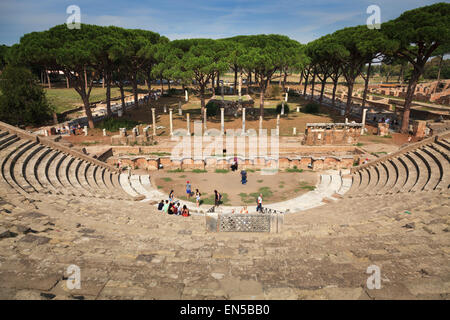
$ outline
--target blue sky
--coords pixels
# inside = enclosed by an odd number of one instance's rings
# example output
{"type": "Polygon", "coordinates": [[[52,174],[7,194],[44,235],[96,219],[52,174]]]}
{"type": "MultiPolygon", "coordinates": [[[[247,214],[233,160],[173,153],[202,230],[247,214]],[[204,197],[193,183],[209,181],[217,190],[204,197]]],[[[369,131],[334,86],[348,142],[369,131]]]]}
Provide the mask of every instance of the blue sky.
{"type": "Polygon", "coordinates": [[[395,18],[404,11],[442,1],[422,0],[296,0],[229,0],[225,1],[209,0],[127,0],[123,1],[103,0],[96,1],[74,0],[67,1],[61,0],[0,0],[0,44],[12,45],[19,42],[21,36],[28,32],[45,30],[55,25],[65,23],[68,16],[65,9],[70,5],[78,5],[81,10],[81,22],[100,25],[114,25],[122,27],[152,30],[171,39],[202,37],[215,39],[237,35],[271,33],[283,34],[299,41],[305,43],[344,27],[365,24],[368,17],[366,10],[368,6],[374,4],[380,6],[382,22],[395,18]]]}

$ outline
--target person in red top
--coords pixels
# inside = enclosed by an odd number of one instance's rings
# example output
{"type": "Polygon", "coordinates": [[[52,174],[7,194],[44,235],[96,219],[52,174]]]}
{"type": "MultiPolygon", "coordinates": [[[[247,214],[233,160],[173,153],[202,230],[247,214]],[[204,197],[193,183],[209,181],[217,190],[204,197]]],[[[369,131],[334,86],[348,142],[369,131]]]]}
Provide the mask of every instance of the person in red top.
{"type": "Polygon", "coordinates": [[[188,210],[186,205],[183,206],[182,215],[183,217],[187,217],[190,216],[189,210],[188,210]]]}

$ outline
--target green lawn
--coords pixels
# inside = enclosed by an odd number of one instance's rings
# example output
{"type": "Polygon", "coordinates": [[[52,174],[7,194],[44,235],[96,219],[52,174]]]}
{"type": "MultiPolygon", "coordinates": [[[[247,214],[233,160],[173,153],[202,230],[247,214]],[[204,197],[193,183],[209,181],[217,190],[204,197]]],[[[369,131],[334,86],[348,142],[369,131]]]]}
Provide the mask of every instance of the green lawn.
{"type": "MultiPolygon", "coordinates": [[[[80,95],[72,88],[55,88],[51,89],[45,88],[46,97],[51,104],[56,108],[56,112],[59,113],[69,110],[82,105],[82,101],[80,95]]],[[[106,99],[106,89],[96,87],[92,89],[90,97],[90,102],[94,102],[106,99]]],[[[120,92],[119,88],[111,88],[111,97],[115,98],[120,96],[120,92]]],[[[131,93],[131,87],[127,87],[125,90],[125,94],[128,95],[131,93]]]]}

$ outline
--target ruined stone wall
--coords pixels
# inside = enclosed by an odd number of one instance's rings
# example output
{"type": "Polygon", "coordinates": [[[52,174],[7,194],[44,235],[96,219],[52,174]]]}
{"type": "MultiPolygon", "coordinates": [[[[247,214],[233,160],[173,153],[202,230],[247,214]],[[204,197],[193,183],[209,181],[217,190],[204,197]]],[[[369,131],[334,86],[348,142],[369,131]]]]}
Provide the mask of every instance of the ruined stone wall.
{"type": "Polygon", "coordinates": [[[305,137],[303,143],[305,145],[315,146],[320,145],[352,145],[357,143],[359,138],[361,134],[362,124],[344,123],[325,123],[321,124],[307,124],[305,132],[305,137]]]}

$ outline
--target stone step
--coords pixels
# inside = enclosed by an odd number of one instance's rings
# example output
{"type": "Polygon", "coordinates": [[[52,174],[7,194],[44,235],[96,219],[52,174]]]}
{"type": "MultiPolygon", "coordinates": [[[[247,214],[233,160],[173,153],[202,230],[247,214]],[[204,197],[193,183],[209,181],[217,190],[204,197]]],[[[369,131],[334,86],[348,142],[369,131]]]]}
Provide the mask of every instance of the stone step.
{"type": "Polygon", "coordinates": [[[409,169],[406,163],[402,158],[399,157],[391,159],[392,164],[396,169],[398,173],[398,178],[392,188],[390,192],[394,194],[400,192],[404,187],[408,180],[409,176],[409,169]]]}
{"type": "Polygon", "coordinates": [[[129,195],[134,197],[139,196],[139,194],[132,186],[130,182],[130,178],[128,174],[126,174],[122,173],[121,175],[120,173],[120,184],[124,191],[129,194],[129,195]]]}
{"type": "Polygon", "coordinates": [[[424,192],[425,191],[435,190],[442,178],[442,174],[441,169],[438,164],[438,160],[431,154],[424,150],[424,148],[421,148],[416,150],[416,154],[422,157],[425,161],[429,171],[429,177],[427,182],[424,188],[424,192]]]}
{"type": "Polygon", "coordinates": [[[40,162],[41,164],[43,160],[50,152],[51,154],[52,150],[46,147],[44,147],[33,156],[30,160],[28,166],[27,164],[26,173],[27,178],[30,183],[38,193],[47,193],[50,191],[48,190],[44,190],[43,186],[39,179],[39,175],[38,173],[40,162]]]}
{"type": "Polygon", "coordinates": [[[27,140],[19,140],[18,144],[11,148],[5,149],[5,154],[0,158],[1,174],[4,181],[13,189],[17,192],[21,194],[26,196],[27,194],[17,183],[15,179],[13,169],[11,172],[12,167],[20,156],[27,150],[32,147],[32,142],[27,140]]]}
{"type": "Polygon", "coordinates": [[[33,193],[34,189],[28,184],[23,175],[22,168],[28,158],[28,155],[36,152],[36,150],[39,146],[39,142],[32,142],[23,148],[19,151],[17,153],[8,165],[7,163],[6,166],[9,166],[9,172],[12,179],[16,185],[26,193],[33,193]]]}
{"type": "Polygon", "coordinates": [[[371,195],[375,194],[375,189],[378,184],[380,180],[380,175],[379,171],[378,166],[373,165],[369,167],[368,170],[370,174],[370,180],[366,188],[365,187],[365,191],[363,194],[367,195],[371,195]]]}
{"type": "Polygon", "coordinates": [[[371,176],[370,167],[360,170],[361,176],[361,182],[359,187],[357,191],[355,192],[358,194],[362,194],[366,189],[370,183],[371,181],[371,176]]]}
{"type": "Polygon", "coordinates": [[[69,167],[74,160],[75,159],[68,155],[64,155],[66,156],[60,160],[63,160],[61,161],[59,166],[58,173],[59,180],[63,187],[67,190],[67,194],[74,196],[81,196],[84,194],[78,190],[72,185],[70,180],[69,179],[69,167]]]}
{"type": "Polygon", "coordinates": [[[416,184],[412,187],[411,192],[423,191],[429,179],[430,175],[429,165],[425,162],[427,161],[421,157],[416,151],[413,151],[407,154],[414,160],[414,161],[417,166],[418,170],[418,178],[416,184]]]}
{"type": "Polygon", "coordinates": [[[34,178],[33,166],[39,154],[40,154],[46,150],[46,147],[42,145],[39,145],[34,148],[31,151],[27,156],[23,163],[22,164],[21,170],[22,176],[26,184],[30,186],[34,192],[39,192],[36,188],[37,182],[34,178]]]}
{"type": "Polygon", "coordinates": [[[408,172],[408,174],[406,182],[400,190],[400,192],[410,192],[414,185],[416,185],[417,181],[419,177],[418,169],[417,165],[412,157],[407,154],[405,154],[401,156],[400,155],[399,160],[402,161],[406,165],[408,172]]]}
{"type": "Polygon", "coordinates": [[[436,189],[447,189],[450,183],[450,163],[446,157],[441,153],[435,149],[434,149],[432,145],[421,148],[425,151],[423,152],[427,152],[432,156],[433,156],[439,168],[440,172],[440,180],[437,186],[436,185],[436,189]]]}
{"type": "Polygon", "coordinates": [[[15,135],[8,135],[4,137],[6,138],[0,140],[0,150],[6,149],[7,148],[11,145],[20,140],[20,138],[15,135]]]}
{"type": "Polygon", "coordinates": [[[382,165],[386,173],[386,180],[382,186],[375,192],[380,195],[385,194],[392,193],[394,186],[398,183],[399,179],[397,168],[393,163],[392,160],[388,160],[384,162],[383,161],[382,165]]]}
{"type": "Polygon", "coordinates": [[[438,140],[433,143],[445,149],[447,153],[450,151],[450,145],[444,141],[442,140],[438,140]]]}

